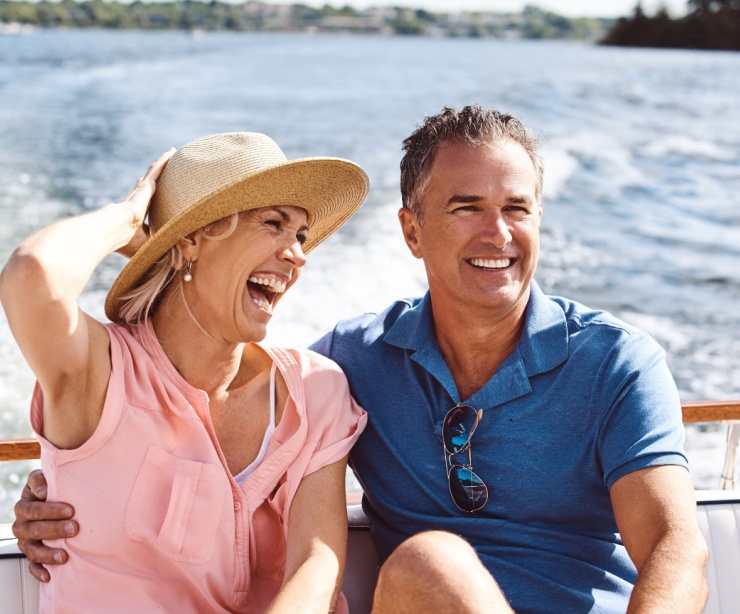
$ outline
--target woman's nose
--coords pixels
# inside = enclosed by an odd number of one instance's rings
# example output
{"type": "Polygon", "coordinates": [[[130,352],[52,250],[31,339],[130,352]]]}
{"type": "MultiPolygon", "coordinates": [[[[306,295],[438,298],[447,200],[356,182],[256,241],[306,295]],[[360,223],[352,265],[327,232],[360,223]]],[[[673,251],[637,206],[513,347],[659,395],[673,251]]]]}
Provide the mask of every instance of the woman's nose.
{"type": "Polygon", "coordinates": [[[283,259],[287,260],[296,267],[303,267],[306,262],[306,255],[304,254],[302,245],[300,241],[296,239],[284,249],[281,255],[283,259]]]}

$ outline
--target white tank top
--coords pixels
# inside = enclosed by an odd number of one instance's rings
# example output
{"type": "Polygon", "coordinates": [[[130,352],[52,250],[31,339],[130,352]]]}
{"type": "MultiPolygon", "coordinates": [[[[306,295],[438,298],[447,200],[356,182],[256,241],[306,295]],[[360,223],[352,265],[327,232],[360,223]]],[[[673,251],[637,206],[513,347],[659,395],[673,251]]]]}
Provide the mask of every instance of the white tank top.
{"type": "Polygon", "coordinates": [[[234,477],[235,481],[241,486],[256,469],[261,463],[264,458],[270,439],[275,429],[275,385],[276,363],[273,361],[270,374],[270,422],[266,430],[261,447],[255,459],[244,469],[234,477]]]}

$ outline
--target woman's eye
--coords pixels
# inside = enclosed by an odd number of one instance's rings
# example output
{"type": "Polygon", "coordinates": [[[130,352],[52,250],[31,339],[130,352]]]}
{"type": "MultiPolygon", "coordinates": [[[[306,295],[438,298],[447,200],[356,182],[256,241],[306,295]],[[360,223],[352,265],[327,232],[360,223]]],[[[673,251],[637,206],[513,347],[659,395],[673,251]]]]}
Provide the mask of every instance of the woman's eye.
{"type": "Polygon", "coordinates": [[[279,220],[267,220],[265,224],[270,225],[277,229],[280,229],[281,225],[281,221],[279,220]]]}
{"type": "Polygon", "coordinates": [[[307,242],[308,238],[309,237],[305,234],[298,234],[297,237],[298,242],[302,245],[303,245],[307,242]]]}

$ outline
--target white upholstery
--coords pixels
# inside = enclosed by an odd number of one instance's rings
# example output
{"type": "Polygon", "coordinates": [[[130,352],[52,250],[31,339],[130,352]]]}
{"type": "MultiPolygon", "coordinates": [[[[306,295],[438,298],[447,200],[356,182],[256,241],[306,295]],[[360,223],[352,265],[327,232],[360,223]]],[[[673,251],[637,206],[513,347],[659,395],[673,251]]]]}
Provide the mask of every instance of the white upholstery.
{"type": "MultiPolygon", "coordinates": [[[[737,614],[740,610],[740,491],[697,491],[699,525],[710,547],[710,558],[707,567],[710,596],[703,614],[737,614]]],[[[343,590],[349,602],[351,614],[369,614],[378,570],[378,560],[374,545],[370,537],[368,522],[359,506],[348,506],[348,514],[350,525],[347,562],[343,590]]],[[[38,607],[38,584],[28,571],[27,562],[18,551],[14,539],[0,539],[0,611],[4,614],[36,614],[38,607]]],[[[8,532],[0,530],[0,535],[8,532]]]]}
{"type": "Polygon", "coordinates": [[[0,540],[0,612],[11,614],[35,614],[38,610],[38,582],[29,574],[27,560],[19,556],[15,540],[0,540]]]}
{"type": "Polygon", "coordinates": [[[710,548],[710,559],[707,566],[707,579],[709,586],[709,597],[704,614],[727,614],[740,612],[740,493],[736,491],[713,491],[703,492],[699,491],[697,495],[698,501],[698,522],[710,548]]]}

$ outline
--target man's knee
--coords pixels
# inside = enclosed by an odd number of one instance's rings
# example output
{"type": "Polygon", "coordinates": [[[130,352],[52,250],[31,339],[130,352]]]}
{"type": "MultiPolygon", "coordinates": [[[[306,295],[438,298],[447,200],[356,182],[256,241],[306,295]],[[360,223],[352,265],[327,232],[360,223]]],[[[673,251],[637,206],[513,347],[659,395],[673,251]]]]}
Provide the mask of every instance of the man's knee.
{"type": "Polygon", "coordinates": [[[462,563],[466,562],[485,571],[474,550],[469,543],[460,537],[450,533],[441,531],[429,531],[417,534],[403,542],[393,553],[386,562],[382,570],[388,573],[411,574],[424,577],[445,576],[450,573],[462,563]]]}
{"type": "Polygon", "coordinates": [[[375,612],[417,612],[421,611],[448,612],[502,612],[511,611],[495,581],[485,568],[470,544],[456,535],[440,531],[428,531],[413,536],[400,545],[387,560],[381,569],[375,599],[375,612]]]}

